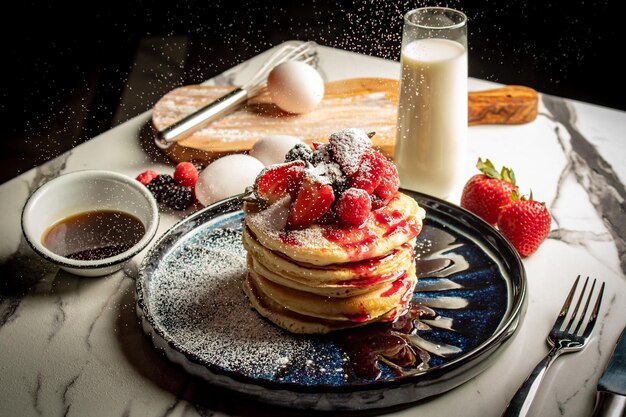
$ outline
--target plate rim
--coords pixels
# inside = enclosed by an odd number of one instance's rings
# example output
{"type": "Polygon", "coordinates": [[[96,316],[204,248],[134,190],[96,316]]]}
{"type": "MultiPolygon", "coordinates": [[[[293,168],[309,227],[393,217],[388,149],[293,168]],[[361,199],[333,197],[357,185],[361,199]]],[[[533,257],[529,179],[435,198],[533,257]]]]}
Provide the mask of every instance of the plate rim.
{"type": "MultiPolygon", "coordinates": [[[[509,251],[509,255],[520,274],[516,297],[512,282],[511,294],[507,295],[507,301],[513,296],[515,302],[508,311],[496,330],[483,342],[466,353],[443,364],[420,373],[391,380],[377,380],[338,386],[329,384],[306,385],[290,382],[263,380],[251,377],[238,372],[224,369],[212,363],[208,363],[178,344],[157,324],[147,304],[144,282],[147,278],[146,268],[162,246],[178,231],[184,231],[182,237],[219,215],[236,212],[247,192],[217,202],[202,209],[179,221],[161,235],[151,247],[143,259],[139,268],[135,291],[136,299],[136,312],[140,320],[145,334],[149,336],[154,346],[163,351],[170,360],[181,366],[188,372],[201,377],[210,383],[216,383],[231,389],[237,389],[219,380],[225,378],[248,387],[257,387],[273,391],[288,391],[297,394],[343,394],[386,389],[407,385],[428,386],[425,382],[437,382],[439,376],[466,366],[470,369],[479,364],[473,364],[479,357],[488,353],[487,357],[491,356],[517,332],[526,304],[528,283],[524,266],[518,253],[501,233],[479,217],[464,208],[433,196],[413,191],[401,189],[400,191],[420,202],[430,200],[434,205],[424,204],[428,208],[433,209],[446,216],[452,215],[439,207],[460,213],[475,225],[487,231],[489,236],[494,238],[509,251]],[[208,217],[190,230],[188,225],[203,217],[208,217]],[[189,365],[208,371],[209,375],[189,369],[189,365]],[[166,351],[164,343],[178,355],[166,351]],[[180,354],[188,363],[181,362],[180,354]],[[424,381],[424,375],[430,376],[424,381]]],[[[497,252],[490,241],[489,249],[501,260],[505,257],[497,252]]],[[[171,241],[170,248],[181,238],[171,241]]],[[[468,380],[479,374],[482,370],[472,376],[468,380]]],[[[488,241],[484,235],[482,241],[488,241]]],[[[454,219],[461,222],[459,218],[454,219]]]]}

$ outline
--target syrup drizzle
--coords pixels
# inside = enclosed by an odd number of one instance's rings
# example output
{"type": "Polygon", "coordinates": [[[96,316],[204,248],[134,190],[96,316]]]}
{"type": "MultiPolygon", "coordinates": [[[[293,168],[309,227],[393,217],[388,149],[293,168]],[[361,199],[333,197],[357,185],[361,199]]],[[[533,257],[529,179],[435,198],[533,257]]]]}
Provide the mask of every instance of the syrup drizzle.
{"type": "Polygon", "coordinates": [[[378,237],[367,228],[358,229],[352,227],[348,228],[336,227],[332,227],[324,228],[323,235],[325,239],[338,245],[352,258],[360,258],[365,254],[370,251],[370,244],[378,237]]]}
{"type": "Polygon", "coordinates": [[[399,290],[405,286],[405,279],[407,276],[407,274],[405,270],[397,280],[392,283],[391,287],[379,295],[383,298],[391,296],[398,292],[399,290]]]}
{"type": "MultiPolygon", "coordinates": [[[[388,322],[382,322],[344,331],[337,332],[334,339],[344,352],[348,366],[347,379],[359,379],[374,380],[380,378],[385,367],[400,376],[418,374],[428,369],[431,355],[447,357],[461,353],[460,347],[439,343],[435,344],[419,336],[420,332],[439,327],[454,332],[454,324],[452,320],[442,316],[428,305],[433,303],[439,311],[454,308],[469,301],[461,297],[420,297],[418,293],[409,300],[412,294],[409,290],[403,302],[408,304],[406,309],[399,314],[395,312],[391,314],[388,322]]],[[[418,239],[416,250],[416,264],[418,278],[441,278],[420,291],[440,291],[464,288],[446,277],[468,269],[469,265],[463,256],[453,251],[462,244],[456,242],[453,236],[441,230],[432,230],[427,246],[418,239]]],[[[394,214],[380,218],[393,224],[394,214]]],[[[403,280],[399,278],[393,285],[397,291],[403,280]]]]}

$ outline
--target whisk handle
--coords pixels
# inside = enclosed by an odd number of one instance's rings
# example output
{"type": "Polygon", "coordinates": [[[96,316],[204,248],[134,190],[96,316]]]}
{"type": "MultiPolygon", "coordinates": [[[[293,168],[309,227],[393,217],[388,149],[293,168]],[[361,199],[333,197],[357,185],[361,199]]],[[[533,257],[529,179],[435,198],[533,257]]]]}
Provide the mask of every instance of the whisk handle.
{"type": "Polygon", "coordinates": [[[244,89],[238,88],[219,98],[164,129],[157,132],[155,138],[156,143],[159,147],[164,149],[168,148],[177,141],[183,139],[210,122],[232,111],[245,102],[248,97],[248,92],[244,89]]]}

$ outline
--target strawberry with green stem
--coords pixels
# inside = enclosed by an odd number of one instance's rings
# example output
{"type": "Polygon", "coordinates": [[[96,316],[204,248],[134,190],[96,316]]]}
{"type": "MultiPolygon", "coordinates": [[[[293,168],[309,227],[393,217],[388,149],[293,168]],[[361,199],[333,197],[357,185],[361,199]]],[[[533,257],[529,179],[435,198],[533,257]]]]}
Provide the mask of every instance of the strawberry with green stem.
{"type": "Polygon", "coordinates": [[[493,225],[497,223],[501,208],[510,202],[510,196],[513,191],[518,193],[518,188],[516,184],[514,172],[510,168],[504,167],[498,172],[490,160],[483,161],[479,158],[476,166],[481,173],[473,176],[465,185],[462,193],[461,202],[461,206],[479,216],[489,223],[493,225]]]}

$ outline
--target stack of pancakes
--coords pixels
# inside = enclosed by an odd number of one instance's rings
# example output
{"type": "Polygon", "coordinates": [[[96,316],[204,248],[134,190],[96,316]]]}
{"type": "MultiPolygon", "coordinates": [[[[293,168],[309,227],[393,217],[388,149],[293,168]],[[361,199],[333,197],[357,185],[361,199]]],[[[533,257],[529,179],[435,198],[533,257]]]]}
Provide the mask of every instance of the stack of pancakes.
{"type": "Polygon", "coordinates": [[[336,225],[314,224],[303,230],[284,230],[288,206],[279,202],[265,208],[249,201],[244,206],[244,223],[243,242],[248,254],[248,275],[243,288],[254,307],[259,313],[279,326],[294,333],[323,333],[380,321],[391,321],[405,310],[412,295],[416,282],[414,255],[414,242],[421,229],[425,211],[411,198],[399,192],[386,206],[371,213],[365,224],[359,227],[343,227],[336,225]]]}

